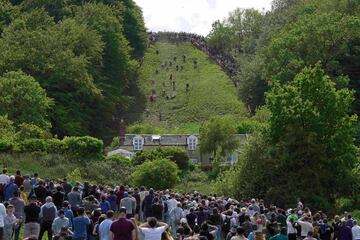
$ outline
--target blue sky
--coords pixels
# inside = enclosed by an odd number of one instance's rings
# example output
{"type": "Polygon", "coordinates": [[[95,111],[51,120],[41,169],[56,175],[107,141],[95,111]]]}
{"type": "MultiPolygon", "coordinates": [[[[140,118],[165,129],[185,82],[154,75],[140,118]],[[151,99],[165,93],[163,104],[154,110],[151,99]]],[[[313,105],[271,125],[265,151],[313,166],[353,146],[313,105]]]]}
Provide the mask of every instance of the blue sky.
{"type": "Polygon", "coordinates": [[[143,10],[146,26],[149,30],[156,31],[161,31],[165,30],[170,31],[183,31],[196,33],[204,35],[207,35],[211,29],[211,26],[213,22],[219,19],[221,20],[228,16],[228,13],[239,7],[242,8],[254,8],[261,11],[270,9],[271,0],[134,0],[143,10]]]}

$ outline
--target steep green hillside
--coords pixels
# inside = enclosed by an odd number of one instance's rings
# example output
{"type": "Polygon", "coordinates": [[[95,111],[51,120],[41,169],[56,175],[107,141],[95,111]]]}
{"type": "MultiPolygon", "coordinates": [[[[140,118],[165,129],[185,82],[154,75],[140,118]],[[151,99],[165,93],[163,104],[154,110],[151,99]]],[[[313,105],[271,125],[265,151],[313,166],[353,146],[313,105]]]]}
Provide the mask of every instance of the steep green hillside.
{"type": "Polygon", "coordinates": [[[206,54],[195,48],[189,43],[180,43],[178,44],[159,42],[147,49],[141,69],[140,83],[140,87],[147,98],[146,106],[146,110],[142,117],[142,122],[164,127],[169,128],[200,123],[215,115],[223,115],[227,114],[242,117],[248,114],[244,104],[238,99],[235,88],[230,80],[217,64],[211,61],[206,54]],[[150,97],[154,91],[156,95],[156,99],[151,102],[150,97]],[[165,61],[172,62],[172,66],[164,67],[165,61]],[[197,61],[197,68],[194,67],[194,60],[197,61]],[[173,81],[175,81],[175,93],[173,90],[173,81]],[[172,73],[174,80],[169,80],[172,73]],[[177,65],[179,66],[179,71],[175,70],[177,65]],[[183,60],[183,54],[186,58],[186,61],[183,60]],[[186,84],[190,84],[187,90],[186,84]],[[175,63],[174,57],[177,58],[175,63]]]}

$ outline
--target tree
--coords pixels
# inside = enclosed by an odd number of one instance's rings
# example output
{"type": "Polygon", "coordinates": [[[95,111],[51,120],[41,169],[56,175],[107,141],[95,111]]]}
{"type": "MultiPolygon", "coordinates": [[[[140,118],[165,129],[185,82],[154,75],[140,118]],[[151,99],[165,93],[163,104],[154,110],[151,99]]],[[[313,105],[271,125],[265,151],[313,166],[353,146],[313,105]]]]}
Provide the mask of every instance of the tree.
{"type": "Polygon", "coordinates": [[[46,91],[32,77],[27,75],[20,71],[16,72],[9,72],[0,77],[0,114],[7,114],[10,120],[14,122],[15,126],[18,126],[22,123],[26,123],[33,124],[46,129],[50,127],[48,116],[49,111],[53,105],[53,101],[47,97],[46,91]]]}
{"type": "Polygon", "coordinates": [[[12,121],[8,119],[7,115],[0,115],[0,139],[3,140],[13,140],[15,135],[15,129],[12,121]]]}
{"type": "Polygon", "coordinates": [[[211,153],[215,159],[216,157],[223,156],[230,153],[235,150],[238,146],[238,142],[234,134],[236,134],[236,126],[228,116],[222,117],[213,117],[203,125],[200,129],[200,151],[203,153],[211,153]]]}
{"type": "Polygon", "coordinates": [[[177,165],[173,162],[167,159],[159,159],[152,161],[147,161],[140,165],[135,171],[132,175],[134,185],[139,186],[145,186],[149,188],[152,187],[152,188],[161,189],[172,188],[178,181],[178,169],[177,165]]]}
{"type": "Polygon", "coordinates": [[[207,37],[207,44],[212,48],[218,51],[224,52],[227,53],[232,45],[229,45],[229,42],[231,42],[231,29],[222,22],[219,21],[215,21],[212,25],[212,29],[208,36],[207,37]]]}
{"type": "Polygon", "coordinates": [[[132,55],[135,57],[143,57],[147,44],[147,35],[142,11],[140,7],[132,0],[121,0],[122,4],[126,7],[120,12],[120,16],[122,17],[123,21],[124,33],[132,48],[132,55]]]}
{"type": "Polygon", "coordinates": [[[95,109],[91,106],[102,98],[101,89],[95,84],[92,72],[100,68],[102,58],[103,44],[100,37],[95,31],[89,30],[87,26],[78,24],[72,19],[68,19],[56,25],[52,18],[48,16],[46,12],[37,9],[28,13],[24,13],[21,17],[8,26],[2,36],[0,47],[1,54],[0,63],[0,74],[7,71],[20,69],[25,73],[34,77],[47,92],[48,95],[55,100],[56,106],[51,113],[52,132],[61,137],[68,135],[82,135],[89,134],[92,121],[90,116],[95,109]]]}
{"type": "Polygon", "coordinates": [[[341,88],[344,84],[342,76],[349,76],[350,80],[350,87],[356,90],[356,113],[360,112],[359,71],[360,66],[359,53],[360,33],[358,30],[360,23],[360,18],[336,12],[319,13],[312,9],[309,13],[303,13],[303,16],[296,22],[287,26],[283,32],[273,39],[270,44],[264,52],[265,60],[265,72],[266,80],[271,84],[272,80],[276,79],[284,83],[291,80],[306,66],[313,65],[320,61],[323,69],[341,88]]]}
{"type": "Polygon", "coordinates": [[[96,4],[91,3],[83,5],[76,14],[75,19],[82,24],[86,24],[89,28],[98,32],[101,36],[102,40],[105,44],[104,49],[102,67],[92,74],[97,84],[103,91],[104,99],[93,104],[94,112],[92,118],[96,124],[92,126],[91,131],[95,136],[109,135],[110,130],[109,127],[113,125],[112,118],[118,114],[121,110],[124,111],[128,105],[130,99],[125,95],[125,90],[128,86],[131,76],[135,70],[136,63],[130,59],[130,50],[129,43],[125,37],[123,27],[116,16],[116,12],[109,6],[102,4],[96,4]],[[101,116],[97,112],[102,112],[101,116]]]}
{"type": "Polygon", "coordinates": [[[269,131],[264,133],[258,138],[251,142],[251,146],[240,159],[237,184],[241,186],[240,194],[246,197],[252,194],[259,197],[263,197],[282,205],[290,204],[300,197],[312,206],[320,208],[331,207],[334,203],[336,198],[340,196],[348,196],[352,193],[355,179],[352,171],[357,161],[357,149],[354,144],[354,138],[356,131],[355,123],[357,119],[356,115],[349,115],[353,98],[352,92],[345,88],[337,90],[335,85],[322,69],[320,63],[312,68],[305,68],[291,81],[283,85],[276,82],[266,97],[267,107],[271,113],[269,131]],[[312,185],[311,189],[303,187],[312,185]]]}

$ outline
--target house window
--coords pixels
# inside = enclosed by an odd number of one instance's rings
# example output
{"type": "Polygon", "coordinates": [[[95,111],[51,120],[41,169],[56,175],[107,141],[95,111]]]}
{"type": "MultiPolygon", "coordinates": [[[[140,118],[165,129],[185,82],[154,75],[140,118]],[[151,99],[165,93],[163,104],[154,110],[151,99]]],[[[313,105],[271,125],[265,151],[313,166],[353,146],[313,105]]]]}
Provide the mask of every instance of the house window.
{"type": "Polygon", "coordinates": [[[133,139],[133,143],[134,151],[138,151],[143,150],[144,140],[144,138],[140,136],[135,136],[133,139]]]}
{"type": "Polygon", "coordinates": [[[237,152],[233,152],[232,154],[228,156],[228,160],[229,164],[233,165],[234,164],[237,162],[238,158],[238,154],[237,152]]]}
{"type": "Polygon", "coordinates": [[[189,136],[187,140],[188,148],[189,151],[195,151],[196,149],[198,140],[197,137],[193,136],[189,136]]]}

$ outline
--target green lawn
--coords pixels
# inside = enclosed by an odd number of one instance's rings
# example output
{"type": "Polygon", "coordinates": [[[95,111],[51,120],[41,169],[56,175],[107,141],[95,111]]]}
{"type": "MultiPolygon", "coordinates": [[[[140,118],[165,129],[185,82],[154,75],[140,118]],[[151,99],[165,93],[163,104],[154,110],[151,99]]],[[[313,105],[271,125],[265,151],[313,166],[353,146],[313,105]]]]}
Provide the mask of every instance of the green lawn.
{"type": "Polygon", "coordinates": [[[238,98],[235,87],[231,81],[218,65],[211,61],[205,53],[196,49],[189,43],[172,44],[172,43],[159,42],[148,48],[141,68],[140,79],[140,88],[147,99],[146,107],[149,112],[142,114],[142,123],[149,123],[166,128],[170,129],[175,127],[180,128],[185,125],[193,125],[200,124],[212,116],[229,114],[240,118],[248,115],[248,112],[244,105],[238,98]],[[168,96],[173,95],[172,81],[169,79],[171,72],[176,83],[176,97],[168,100],[162,96],[163,88],[168,96]],[[149,99],[153,89],[156,91],[157,98],[155,102],[150,102],[149,99]],[[172,61],[172,66],[167,70],[161,67],[162,63],[172,61]],[[176,71],[176,65],[183,66],[183,71],[176,71]],[[194,68],[193,59],[196,59],[198,63],[197,69],[194,68]],[[183,64],[182,55],[186,55],[186,62],[183,64]],[[189,84],[190,90],[186,92],[186,84],[189,84]],[[161,113],[162,121],[158,118],[161,113]],[[160,54],[155,54],[157,49],[160,54]],[[173,60],[176,55],[177,61],[173,60]]]}

